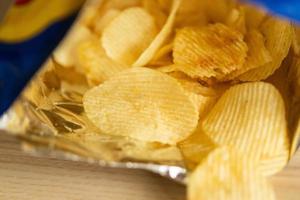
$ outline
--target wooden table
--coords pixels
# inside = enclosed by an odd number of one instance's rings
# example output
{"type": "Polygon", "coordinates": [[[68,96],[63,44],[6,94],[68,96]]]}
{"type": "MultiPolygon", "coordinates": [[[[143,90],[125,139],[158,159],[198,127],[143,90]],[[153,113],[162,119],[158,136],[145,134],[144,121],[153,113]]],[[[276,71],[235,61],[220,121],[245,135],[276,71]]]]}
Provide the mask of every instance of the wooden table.
{"type": "MultiPolygon", "coordinates": [[[[102,168],[96,165],[90,165],[85,163],[49,158],[33,157],[22,152],[18,143],[12,138],[0,133],[0,199],[3,200],[104,200],[150,200],[158,199],[169,200],[185,200],[185,187],[151,173],[140,170],[114,169],[102,168]]],[[[274,184],[277,195],[279,200],[300,200],[300,153],[299,151],[285,170],[271,179],[274,184]]]]}

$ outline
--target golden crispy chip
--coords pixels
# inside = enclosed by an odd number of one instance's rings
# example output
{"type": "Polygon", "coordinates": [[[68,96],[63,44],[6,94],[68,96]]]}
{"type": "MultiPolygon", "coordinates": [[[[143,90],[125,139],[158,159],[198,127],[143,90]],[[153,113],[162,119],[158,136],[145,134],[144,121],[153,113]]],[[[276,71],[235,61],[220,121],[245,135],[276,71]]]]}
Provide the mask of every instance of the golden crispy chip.
{"type": "Polygon", "coordinates": [[[200,79],[213,77],[220,78],[229,73],[242,67],[245,61],[248,49],[246,44],[243,40],[243,35],[240,33],[222,24],[214,24],[203,28],[187,27],[178,31],[175,38],[173,51],[174,63],[181,67],[179,70],[194,78],[200,78],[200,79]]]}
{"type": "Polygon", "coordinates": [[[172,42],[168,42],[170,43],[167,43],[163,46],[156,52],[154,56],[151,60],[147,65],[148,67],[151,66],[155,66],[157,69],[162,67],[171,65],[173,64],[172,51],[173,47],[173,43],[172,42]]]}
{"type": "Polygon", "coordinates": [[[142,0],[142,2],[143,8],[153,16],[154,16],[156,23],[159,28],[163,27],[167,19],[167,16],[160,7],[158,1],[159,0],[142,0]]]}
{"type": "Polygon", "coordinates": [[[171,41],[170,43],[163,45],[156,53],[153,58],[151,62],[154,61],[156,61],[171,53],[173,48],[173,44],[171,41]]]}
{"type": "Polygon", "coordinates": [[[273,18],[269,18],[261,25],[260,29],[266,40],[265,45],[273,59],[272,62],[266,64],[260,67],[251,70],[241,75],[239,78],[242,81],[257,81],[266,79],[269,76],[274,73],[275,70],[279,68],[283,60],[287,55],[290,48],[293,36],[292,31],[292,26],[289,22],[283,21],[273,18]]]}
{"type": "Polygon", "coordinates": [[[92,34],[88,28],[83,25],[79,24],[76,24],[70,31],[70,32],[66,38],[58,47],[54,52],[53,55],[56,61],[57,62],[65,67],[70,67],[74,65],[74,60],[73,58],[74,54],[73,50],[77,43],[87,38],[93,37],[92,34]]]}
{"type": "Polygon", "coordinates": [[[236,7],[236,1],[234,0],[215,0],[213,1],[209,0],[205,0],[205,11],[208,17],[208,21],[216,23],[217,22],[225,22],[231,10],[236,7]]]}
{"type": "Polygon", "coordinates": [[[177,15],[175,21],[175,27],[178,28],[182,28],[188,26],[202,26],[207,24],[208,22],[207,15],[205,11],[205,3],[204,1],[194,0],[183,0],[180,7],[177,15]]]}
{"type": "Polygon", "coordinates": [[[91,1],[85,3],[84,6],[83,10],[80,14],[78,21],[78,23],[79,23],[87,27],[91,27],[91,24],[92,26],[94,20],[98,13],[100,8],[103,6],[104,2],[102,1],[95,0],[91,0],[91,1]]]}
{"type": "Polygon", "coordinates": [[[94,39],[88,39],[90,40],[85,40],[79,43],[75,49],[75,59],[73,58],[76,62],[76,67],[85,74],[87,75],[87,78],[92,85],[97,85],[102,82],[106,80],[117,73],[129,67],[129,66],[123,64],[117,63],[106,56],[105,52],[101,47],[99,41],[94,39]]]}
{"type": "Polygon", "coordinates": [[[207,115],[208,113],[216,102],[217,98],[216,97],[212,97],[204,96],[200,94],[197,94],[193,92],[189,91],[188,90],[186,94],[189,96],[189,97],[191,101],[194,105],[196,109],[197,109],[199,113],[199,117],[200,119],[207,115]]]}
{"type": "Polygon", "coordinates": [[[113,9],[117,9],[122,10],[133,7],[141,6],[142,4],[142,0],[105,0],[105,2],[103,8],[104,10],[113,9]]]}
{"type": "Polygon", "coordinates": [[[300,143],[299,144],[300,138],[300,120],[298,120],[296,129],[293,136],[291,144],[290,157],[291,157],[296,153],[297,149],[298,148],[300,143]]]}
{"type": "Polygon", "coordinates": [[[293,36],[292,47],[295,54],[295,55],[300,56],[300,28],[298,27],[294,27],[293,30],[293,36]]]}
{"type": "Polygon", "coordinates": [[[285,117],[285,109],[283,100],[280,94],[275,87],[270,84],[261,82],[247,83],[234,86],[227,90],[219,100],[202,123],[203,131],[211,137],[216,144],[225,145],[229,145],[245,156],[250,161],[258,163],[260,168],[269,170],[261,172],[265,175],[271,175],[280,170],[286,165],[288,158],[289,146],[289,142],[287,130],[287,123],[285,117]]]}
{"type": "Polygon", "coordinates": [[[121,13],[121,11],[117,9],[108,9],[103,15],[99,15],[95,18],[94,22],[94,26],[93,28],[95,32],[99,35],[101,35],[105,27],[115,18],[121,13]]]}
{"type": "Polygon", "coordinates": [[[167,66],[158,68],[158,70],[168,74],[169,75],[177,79],[181,84],[183,88],[187,91],[207,97],[213,97],[217,98],[222,95],[226,89],[227,89],[231,86],[228,84],[219,84],[212,86],[207,86],[203,85],[196,80],[179,71],[176,71],[176,65],[169,65],[171,66],[167,66]]]}
{"type": "Polygon", "coordinates": [[[173,59],[171,55],[168,54],[166,55],[161,58],[157,60],[153,60],[147,64],[147,67],[153,67],[157,69],[158,69],[165,66],[169,66],[173,64],[173,59]]]}
{"type": "Polygon", "coordinates": [[[126,64],[131,65],[149,45],[155,37],[157,30],[154,18],[147,12],[143,9],[138,7],[133,7],[125,10],[110,22],[108,26],[104,28],[101,39],[102,45],[106,52],[109,57],[116,61],[126,64]]]}
{"type": "Polygon", "coordinates": [[[161,72],[166,73],[176,72],[177,70],[177,66],[173,64],[171,65],[162,66],[155,69],[159,71],[161,72]]]}
{"type": "Polygon", "coordinates": [[[289,99],[287,107],[289,107],[288,117],[289,123],[289,128],[291,132],[290,134],[291,142],[291,149],[290,153],[291,157],[296,151],[298,146],[299,146],[300,136],[300,103],[299,105],[300,92],[299,87],[300,89],[300,58],[294,55],[295,54],[290,54],[287,59],[288,62],[283,63],[287,65],[288,69],[288,73],[287,80],[289,81],[281,82],[280,86],[284,85],[285,87],[286,88],[281,88],[287,90],[289,99]]]}
{"type": "MultiPolygon", "coordinates": [[[[208,23],[217,22],[225,22],[225,20],[230,11],[235,5],[232,0],[216,0],[212,1],[204,0],[206,1],[200,0],[182,0],[182,2],[175,20],[175,27],[180,28],[187,26],[202,26],[208,23]]],[[[170,10],[170,4],[171,0],[159,0],[161,7],[167,11],[170,10]]]]}
{"type": "MultiPolygon", "coordinates": [[[[180,15],[184,14],[195,13],[199,12],[199,9],[203,7],[204,4],[203,1],[195,0],[182,0],[181,4],[179,8],[178,13],[180,15]]],[[[164,11],[169,12],[171,9],[172,4],[172,0],[158,0],[158,2],[160,6],[164,11]]]]}
{"type": "Polygon", "coordinates": [[[264,44],[264,40],[263,36],[259,31],[255,30],[251,30],[246,34],[245,39],[246,44],[247,43],[248,47],[248,51],[246,60],[243,67],[238,70],[234,71],[225,77],[224,80],[232,80],[242,74],[248,71],[249,70],[259,67],[271,62],[272,58],[269,52],[266,48],[264,44]]]}
{"type": "Polygon", "coordinates": [[[176,18],[175,19],[175,23],[174,27],[177,28],[183,28],[189,26],[198,26],[200,27],[208,24],[208,21],[207,16],[205,13],[205,12],[199,10],[197,13],[191,13],[181,14],[177,14],[176,18]]]}
{"type": "Polygon", "coordinates": [[[188,196],[188,200],[264,200],[275,200],[275,195],[271,186],[265,177],[263,177],[257,169],[247,161],[247,157],[236,154],[233,149],[226,147],[222,147],[214,150],[207,156],[190,176],[188,179],[188,187],[187,192],[188,196]]]}
{"type": "Polygon", "coordinates": [[[174,144],[184,139],[192,133],[197,125],[198,121],[198,112],[181,86],[174,78],[157,71],[147,68],[134,67],[118,74],[102,84],[90,90],[84,95],[83,104],[88,117],[93,123],[105,133],[113,135],[118,135],[130,137],[145,141],[155,141],[163,143],[174,144]]]}
{"type": "Polygon", "coordinates": [[[206,115],[213,106],[218,98],[221,94],[221,90],[219,89],[204,86],[200,84],[200,83],[184,74],[184,73],[176,71],[168,71],[167,67],[171,67],[169,68],[172,69],[172,66],[165,66],[165,69],[161,70],[164,72],[178,80],[178,81],[184,89],[186,93],[189,97],[191,101],[199,112],[199,117],[200,119],[206,115]]]}
{"type": "Polygon", "coordinates": [[[150,62],[151,60],[155,55],[155,54],[168,38],[172,32],[173,31],[172,29],[177,11],[180,5],[181,1],[182,0],[173,0],[172,7],[170,13],[166,22],[160,31],[155,38],[151,43],[149,47],[143,52],[133,65],[134,66],[143,66],[150,62]]]}
{"type": "Polygon", "coordinates": [[[238,7],[240,8],[236,8],[232,9],[228,16],[226,20],[226,24],[230,27],[244,34],[246,33],[246,28],[245,15],[245,11],[244,7],[238,7]]]}
{"type": "Polygon", "coordinates": [[[246,24],[247,29],[250,30],[259,28],[259,27],[263,21],[266,17],[267,16],[266,12],[262,10],[257,7],[256,7],[249,5],[245,5],[247,6],[243,6],[244,10],[245,10],[246,24]]]}
{"type": "Polygon", "coordinates": [[[217,147],[217,145],[205,134],[203,132],[200,127],[197,127],[196,131],[186,139],[178,143],[178,146],[181,152],[186,166],[189,170],[193,170],[209,153],[217,147]]]}

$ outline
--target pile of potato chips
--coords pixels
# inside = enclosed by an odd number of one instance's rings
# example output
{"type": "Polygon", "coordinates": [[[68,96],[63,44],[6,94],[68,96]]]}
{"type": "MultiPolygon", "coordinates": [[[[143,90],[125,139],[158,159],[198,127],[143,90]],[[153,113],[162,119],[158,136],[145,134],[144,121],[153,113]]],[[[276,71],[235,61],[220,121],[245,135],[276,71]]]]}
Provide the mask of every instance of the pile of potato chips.
{"type": "MultiPolygon", "coordinates": [[[[262,10],[230,0],[107,0],[93,3],[85,10],[67,38],[53,56],[54,61],[64,68],[74,67],[88,83],[88,88],[84,90],[83,98],[78,103],[83,103],[85,115],[92,125],[103,134],[126,138],[142,145],[130,153],[135,154],[151,143],[150,153],[154,148],[153,144],[170,148],[179,148],[188,172],[188,200],[267,199],[276,199],[267,177],[283,169],[296,148],[299,135],[291,133],[299,133],[299,118],[295,117],[288,123],[287,116],[296,111],[291,108],[296,101],[287,102],[287,95],[300,96],[299,91],[288,87],[290,80],[294,81],[293,85],[300,85],[300,69],[300,34],[293,24],[268,15],[262,10]]],[[[165,153],[159,151],[156,156],[143,155],[151,160],[163,155],[172,157],[173,153],[165,153]]]]}

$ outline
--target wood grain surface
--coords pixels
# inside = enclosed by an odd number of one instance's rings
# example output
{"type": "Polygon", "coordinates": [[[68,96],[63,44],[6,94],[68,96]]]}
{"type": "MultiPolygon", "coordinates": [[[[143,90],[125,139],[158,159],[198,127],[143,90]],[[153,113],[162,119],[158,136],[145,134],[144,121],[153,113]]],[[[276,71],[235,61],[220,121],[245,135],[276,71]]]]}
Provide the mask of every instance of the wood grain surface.
{"type": "MultiPolygon", "coordinates": [[[[110,169],[84,163],[50,158],[34,157],[26,154],[21,151],[18,142],[12,138],[0,133],[0,200],[120,200],[154,200],[158,199],[169,200],[185,200],[185,187],[146,171],[139,170],[119,169],[110,169]]],[[[300,200],[300,152],[298,152],[286,169],[270,179],[273,183],[279,200],[300,200]]]]}

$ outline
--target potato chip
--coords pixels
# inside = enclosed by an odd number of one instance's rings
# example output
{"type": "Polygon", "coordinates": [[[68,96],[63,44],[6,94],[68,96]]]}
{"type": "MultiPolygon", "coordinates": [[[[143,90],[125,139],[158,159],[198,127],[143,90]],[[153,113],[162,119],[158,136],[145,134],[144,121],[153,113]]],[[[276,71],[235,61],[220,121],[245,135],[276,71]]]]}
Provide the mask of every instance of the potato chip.
{"type": "Polygon", "coordinates": [[[274,73],[275,70],[279,68],[283,60],[287,55],[290,48],[293,36],[292,31],[292,27],[290,23],[273,18],[269,18],[261,25],[260,29],[266,40],[265,45],[273,59],[272,62],[266,64],[260,67],[251,70],[243,74],[239,78],[239,80],[244,81],[257,81],[266,79],[269,76],[274,73]]]}
{"type": "Polygon", "coordinates": [[[103,6],[104,2],[105,1],[92,0],[87,2],[84,5],[83,11],[81,11],[78,21],[78,23],[79,23],[89,28],[90,28],[93,22],[95,17],[97,16],[99,9],[103,6]]]}
{"type": "Polygon", "coordinates": [[[275,200],[275,194],[271,186],[265,177],[263,177],[257,169],[247,161],[246,157],[236,154],[233,149],[226,147],[216,149],[208,155],[188,178],[188,188],[187,190],[188,200],[264,200],[275,200]]]}
{"type": "Polygon", "coordinates": [[[196,80],[179,71],[173,70],[174,69],[172,65],[171,66],[167,66],[158,68],[158,70],[164,72],[173,77],[177,79],[185,90],[196,94],[199,94],[206,97],[213,97],[217,98],[221,96],[224,91],[228,89],[231,86],[228,84],[223,84],[225,83],[220,84],[216,84],[212,86],[208,86],[204,85],[196,80]]]}
{"type": "Polygon", "coordinates": [[[108,26],[104,28],[101,39],[102,45],[106,52],[109,57],[118,62],[126,64],[131,65],[149,45],[155,37],[157,33],[157,29],[154,18],[147,12],[143,9],[138,7],[133,7],[127,9],[123,11],[115,18],[111,22],[108,26]]]}
{"type": "Polygon", "coordinates": [[[102,49],[98,40],[89,39],[81,42],[78,44],[74,51],[75,53],[76,67],[85,74],[86,74],[89,81],[91,85],[97,85],[102,82],[106,80],[117,73],[129,67],[129,66],[122,64],[116,62],[107,57],[103,49],[102,49]]]}
{"type": "Polygon", "coordinates": [[[266,48],[264,44],[264,40],[263,36],[259,31],[255,30],[251,30],[246,34],[245,39],[246,44],[247,42],[248,48],[247,57],[243,67],[238,70],[234,71],[225,77],[224,80],[231,80],[248,71],[249,70],[259,67],[271,62],[272,58],[269,52],[266,48]]]}
{"type": "Polygon", "coordinates": [[[156,23],[159,28],[163,27],[167,19],[167,16],[160,7],[158,1],[159,0],[142,0],[142,2],[143,8],[153,16],[154,16],[156,23]]]}
{"type": "MultiPolygon", "coordinates": [[[[216,0],[212,1],[204,0],[206,1],[200,0],[182,0],[182,2],[175,20],[175,27],[180,28],[187,26],[202,26],[209,23],[224,22],[230,11],[235,5],[232,0],[216,0]]],[[[170,10],[170,5],[171,0],[159,0],[160,6],[166,10],[166,11],[170,10]]]]}
{"type": "Polygon", "coordinates": [[[159,71],[161,72],[166,73],[176,72],[177,70],[177,66],[173,64],[171,65],[162,66],[155,69],[159,71]]]}
{"type": "Polygon", "coordinates": [[[88,117],[92,122],[106,134],[125,136],[144,141],[150,141],[171,144],[175,144],[184,139],[192,133],[196,127],[198,122],[198,112],[181,86],[174,78],[157,71],[147,68],[134,67],[118,74],[102,84],[90,90],[84,95],[83,104],[88,117]]]}
{"type": "MultiPolygon", "coordinates": [[[[195,0],[182,0],[178,12],[179,15],[189,14],[191,13],[195,13],[199,12],[199,9],[204,7],[204,3],[203,1],[195,0]]],[[[172,1],[173,0],[158,0],[160,7],[161,7],[167,12],[169,12],[172,8],[171,9],[172,1]]]]}
{"type": "Polygon", "coordinates": [[[299,144],[300,134],[300,106],[299,102],[300,92],[299,88],[300,86],[300,58],[296,56],[292,53],[289,57],[289,61],[288,65],[289,69],[287,79],[288,84],[287,88],[289,93],[290,101],[288,101],[289,107],[290,107],[288,115],[289,123],[289,128],[291,132],[291,148],[290,155],[292,156],[296,151],[299,144]]]}
{"type": "Polygon", "coordinates": [[[174,27],[177,28],[183,28],[187,26],[203,26],[208,24],[208,22],[207,15],[202,11],[200,10],[196,13],[178,14],[177,15],[175,20],[175,24],[174,27]]]}
{"type": "Polygon", "coordinates": [[[179,70],[194,78],[198,78],[200,79],[214,77],[219,78],[233,71],[241,68],[244,64],[247,53],[247,46],[243,39],[243,35],[237,31],[233,30],[222,24],[214,24],[203,28],[187,27],[178,31],[175,38],[173,51],[174,63],[181,67],[179,70]]]}
{"type": "Polygon", "coordinates": [[[204,116],[208,114],[208,113],[215,103],[217,99],[216,97],[212,97],[204,96],[200,94],[192,93],[194,92],[187,91],[187,94],[197,110],[198,110],[199,114],[199,118],[203,118],[204,116]]]}
{"type": "Polygon", "coordinates": [[[210,152],[214,150],[218,146],[205,134],[204,134],[200,127],[197,127],[196,131],[186,139],[178,143],[178,146],[182,154],[186,166],[189,170],[193,170],[210,152]]]}
{"type": "Polygon", "coordinates": [[[173,64],[173,63],[172,59],[173,60],[171,55],[166,55],[161,58],[157,60],[152,60],[149,64],[148,62],[147,67],[151,67],[152,69],[152,67],[156,69],[160,68],[164,66],[168,66],[173,64]]]}
{"type": "Polygon", "coordinates": [[[245,5],[247,6],[243,6],[243,7],[245,11],[246,26],[248,30],[257,29],[258,29],[262,22],[263,22],[267,15],[265,11],[262,10],[257,7],[256,7],[249,5],[245,5]]]}
{"type": "Polygon", "coordinates": [[[173,48],[173,43],[171,42],[167,44],[166,44],[159,49],[156,53],[151,62],[154,61],[156,61],[171,53],[173,48]]]}
{"type": "Polygon", "coordinates": [[[299,144],[300,138],[300,120],[297,121],[297,126],[294,132],[291,145],[290,156],[291,157],[295,154],[298,148],[300,143],[299,144]]]}
{"type": "Polygon", "coordinates": [[[164,44],[157,52],[156,52],[154,56],[151,60],[147,65],[148,67],[152,66],[156,66],[154,67],[158,68],[166,66],[173,65],[172,51],[173,47],[173,43],[171,42],[164,44]]]}
{"type": "Polygon", "coordinates": [[[181,4],[175,19],[175,25],[173,25],[177,28],[182,28],[188,26],[202,26],[207,24],[208,22],[207,15],[205,11],[205,3],[204,1],[194,0],[183,0],[181,4]]]}
{"type": "Polygon", "coordinates": [[[74,56],[73,51],[74,48],[78,42],[87,38],[92,37],[92,34],[88,28],[80,24],[76,24],[70,31],[70,33],[68,33],[68,37],[64,40],[63,41],[54,52],[53,55],[56,61],[57,62],[62,65],[66,67],[70,67],[74,65],[74,61],[73,56],[74,56]]]}
{"type": "Polygon", "coordinates": [[[142,4],[142,0],[106,0],[104,5],[103,8],[104,10],[113,9],[117,9],[122,10],[127,9],[133,7],[141,6],[142,4]]]}
{"type": "Polygon", "coordinates": [[[286,165],[288,158],[289,146],[289,142],[287,130],[287,123],[285,117],[285,109],[283,100],[280,94],[275,87],[270,84],[261,82],[247,83],[233,86],[224,93],[202,123],[203,131],[209,136],[218,144],[232,147],[245,156],[251,161],[259,164],[261,169],[268,169],[267,171],[263,171],[264,175],[271,175],[280,170],[286,165]]]}
{"type": "Polygon", "coordinates": [[[228,16],[226,20],[226,24],[230,27],[240,32],[240,33],[245,34],[246,32],[245,12],[245,9],[242,7],[238,7],[240,8],[236,8],[232,9],[228,16]]]}
{"type": "Polygon", "coordinates": [[[155,38],[151,43],[149,47],[143,52],[133,65],[134,66],[143,66],[150,62],[151,60],[155,55],[155,54],[158,50],[164,43],[168,38],[172,32],[172,29],[177,11],[180,5],[181,1],[182,0],[173,0],[172,8],[171,9],[170,13],[166,22],[160,31],[155,38]]]}
{"type": "Polygon", "coordinates": [[[99,35],[101,35],[105,27],[115,18],[121,13],[121,11],[117,9],[109,9],[102,15],[98,15],[94,20],[94,25],[93,30],[99,35]]]}
{"type": "Polygon", "coordinates": [[[208,19],[209,21],[214,23],[218,22],[222,22],[224,23],[228,16],[231,10],[236,7],[236,0],[215,0],[213,1],[209,0],[205,0],[205,11],[208,17],[208,19]]]}
{"type": "Polygon", "coordinates": [[[295,55],[300,56],[300,28],[298,27],[294,27],[293,30],[293,36],[292,47],[295,54],[295,55]]]}

